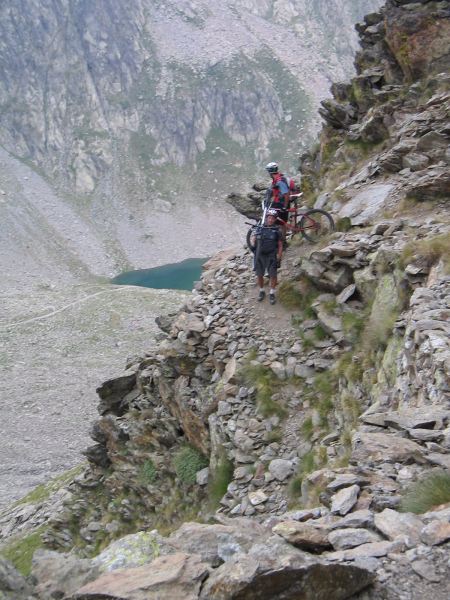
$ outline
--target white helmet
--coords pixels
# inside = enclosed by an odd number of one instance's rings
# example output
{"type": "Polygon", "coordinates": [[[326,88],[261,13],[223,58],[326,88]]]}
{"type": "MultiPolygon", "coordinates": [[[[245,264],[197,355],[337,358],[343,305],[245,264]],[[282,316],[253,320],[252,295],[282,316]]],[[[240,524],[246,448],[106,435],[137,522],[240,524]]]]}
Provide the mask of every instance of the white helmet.
{"type": "Polygon", "coordinates": [[[279,168],[277,163],[275,162],[271,162],[267,164],[265,168],[267,170],[269,174],[273,174],[278,173],[279,168]]]}

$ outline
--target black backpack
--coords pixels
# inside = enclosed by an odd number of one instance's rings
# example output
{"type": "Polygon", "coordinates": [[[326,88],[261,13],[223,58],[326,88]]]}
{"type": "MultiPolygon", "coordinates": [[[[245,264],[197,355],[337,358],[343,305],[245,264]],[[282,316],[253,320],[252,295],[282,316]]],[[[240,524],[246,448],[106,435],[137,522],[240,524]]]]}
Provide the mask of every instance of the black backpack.
{"type": "Polygon", "coordinates": [[[258,247],[259,251],[263,254],[270,254],[276,252],[278,247],[278,242],[280,238],[280,234],[277,227],[261,227],[260,231],[257,237],[258,247]]]}

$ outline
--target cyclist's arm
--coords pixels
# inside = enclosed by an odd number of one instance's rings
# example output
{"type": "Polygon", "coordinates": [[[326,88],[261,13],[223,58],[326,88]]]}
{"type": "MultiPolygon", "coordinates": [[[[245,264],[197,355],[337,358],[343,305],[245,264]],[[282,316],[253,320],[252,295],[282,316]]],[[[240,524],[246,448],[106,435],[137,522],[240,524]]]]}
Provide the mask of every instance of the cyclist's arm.
{"type": "Polygon", "coordinates": [[[277,260],[281,260],[283,249],[283,242],[280,234],[279,236],[278,243],[277,256],[277,260]]]}

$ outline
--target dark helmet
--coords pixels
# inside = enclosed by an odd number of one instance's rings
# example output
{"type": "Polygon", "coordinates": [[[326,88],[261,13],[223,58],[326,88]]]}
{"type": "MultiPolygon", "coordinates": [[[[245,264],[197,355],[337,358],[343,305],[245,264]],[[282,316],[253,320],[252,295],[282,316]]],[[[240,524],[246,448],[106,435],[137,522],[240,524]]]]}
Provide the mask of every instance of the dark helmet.
{"type": "Polygon", "coordinates": [[[278,164],[275,162],[271,162],[267,164],[265,168],[269,174],[273,174],[278,173],[279,169],[278,164]]]}
{"type": "Polygon", "coordinates": [[[278,215],[278,211],[275,209],[268,209],[267,212],[267,216],[273,216],[277,217],[278,215]]]}

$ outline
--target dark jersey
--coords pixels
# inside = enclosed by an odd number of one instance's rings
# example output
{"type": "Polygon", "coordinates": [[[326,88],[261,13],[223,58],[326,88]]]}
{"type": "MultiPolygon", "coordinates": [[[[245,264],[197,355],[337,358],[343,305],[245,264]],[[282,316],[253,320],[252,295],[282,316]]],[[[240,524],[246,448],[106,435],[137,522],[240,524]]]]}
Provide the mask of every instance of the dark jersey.
{"type": "Polygon", "coordinates": [[[267,254],[276,253],[278,249],[278,242],[282,239],[281,234],[278,227],[262,227],[257,237],[257,243],[258,251],[263,254],[267,254]]]}

